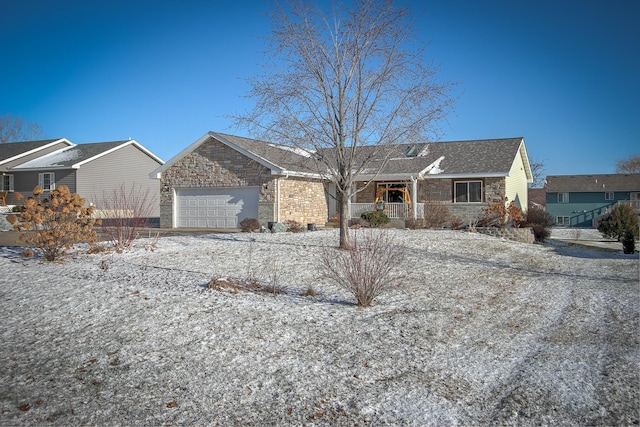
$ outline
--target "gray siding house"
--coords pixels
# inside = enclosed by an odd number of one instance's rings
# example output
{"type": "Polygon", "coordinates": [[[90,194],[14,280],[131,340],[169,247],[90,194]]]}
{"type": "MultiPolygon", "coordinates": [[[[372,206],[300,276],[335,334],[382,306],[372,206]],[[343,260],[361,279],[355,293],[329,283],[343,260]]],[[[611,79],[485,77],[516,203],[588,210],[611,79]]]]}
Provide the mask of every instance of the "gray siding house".
{"type": "Polygon", "coordinates": [[[122,186],[128,189],[134,186],[156,200],[153,206],[152,217],[159,217],[157,198],[159,191],[159,181],[149,178],[149,173],[163,164],[162,160],[134,140],[80,144],[74,144],[65,139],[10,143],[0,145],[0,172],[2,176],[2,191],[6,193],[6,205],[16,204],[15,193],[19,192],[26,196],[30,195],[37,184],[47,192],[59,185],[67,185],[72,193],[77,193],[84,198],[87,204],[93,204],[98,210],[105,204],[104,197],[109,195],[122,186]]]}

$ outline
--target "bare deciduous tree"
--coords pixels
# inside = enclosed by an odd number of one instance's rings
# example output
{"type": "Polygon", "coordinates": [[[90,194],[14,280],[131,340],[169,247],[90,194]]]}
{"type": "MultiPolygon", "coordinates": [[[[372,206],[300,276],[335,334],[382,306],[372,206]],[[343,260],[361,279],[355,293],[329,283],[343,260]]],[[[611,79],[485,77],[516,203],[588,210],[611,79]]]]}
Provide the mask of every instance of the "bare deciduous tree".
{"type": "Polygon", "coordinates": [[[633,155],[628,159],[618,160],[616,163],[616,172],[622,174],[633,174],[640,173],[640,155],[633,155]]]}
{"type": "Polygon", "coordinates": [[[20,117],[12,115],[7,113],[7,114],[0,115],[0,143],[5,143],[21,141],[28,141],[36,139],[41,135],[41,129],[39,125],[35,123],[27,123],[20,117]]]}
{"type": "Polygon", "coordinates": [[[533,182],[528,186],[531,188],[543,188],[545,184],[546,176],[542,173],[544,173],[545,165],[543,161],[537,161],[533,159],[530,162],[530,169],[532,174],[533,182]]]}
{"type": "Polygon", "coordinates": [[[429,141],[439,134],[438,122],[445,118],[454,101],[451,92],[454,84],[437,80],[435,66],[424,58],[424,44],[415,38],[408,8],[397,6],[393,0],[355,0],[351,9],[335,2],[329,12],[322,11],[316,2],[305,0],[275,1],[271,14],[272,31],[267,37],[271,56],[266,62],[263,75],[250,80],[249,96],[257,101],[254,108],[246,114],[235,116],[236,122],[262,138],[309,151],[316,162],[317,172],[328,182],[335,184],[337,204],[340,216],[340,247],[349,248],[348,217],[348,201],[353,194],[357,177],[365,170],[369,175],[372,162],[386,159],[389,146],[400,143],[429,141]]]}

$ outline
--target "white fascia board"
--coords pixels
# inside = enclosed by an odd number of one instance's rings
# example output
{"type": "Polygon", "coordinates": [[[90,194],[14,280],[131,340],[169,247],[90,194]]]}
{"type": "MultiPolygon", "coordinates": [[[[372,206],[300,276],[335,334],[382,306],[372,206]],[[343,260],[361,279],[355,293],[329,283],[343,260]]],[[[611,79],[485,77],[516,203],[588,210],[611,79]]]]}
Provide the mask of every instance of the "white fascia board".
{"type": "Polygon", "coordinates": [[[489,173],[485,173],[463,174],[426,174],[420,178],[427,179],[437,179],[441,178],[450,179],[469,179],[492,178],[496,178],[505,177],[509,174],[502,172],[491,172],[489,173]]]}
{"type": "Polygon", "coordinates": [[[281,175],[299,177],[303,178],[318,179],[323,179],[323,177],[319,174],[294,171],[282,170],[277,173],[275,173],[273,169],[271,175],[281,175]]]}
{"type": "Polygon", "coordinates": [[[0,164],[8,163],[21,158],[28,155],[36,153],[42,150],[53,146],[61,142],[67,143],[67,146],[71,146],[76,145],[65,138],[60,138],[50,143],[34,149],[28,151],[7,159],[0,161],[0,164]]]}

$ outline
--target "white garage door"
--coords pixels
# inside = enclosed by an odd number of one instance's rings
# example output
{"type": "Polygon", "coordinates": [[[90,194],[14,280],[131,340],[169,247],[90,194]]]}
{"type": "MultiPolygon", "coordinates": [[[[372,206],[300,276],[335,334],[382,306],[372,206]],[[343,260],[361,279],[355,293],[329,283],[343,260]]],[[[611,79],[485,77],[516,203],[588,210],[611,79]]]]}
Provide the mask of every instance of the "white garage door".
{"type": "Polygon", "coordinates": [[[244,187],[242,188],[213,188],[191,189],[178,189],[176,194],[177,212],[177,226],[183,228],[189,227],[196,228],[239,228],[239,223],[245,218],[258,218],[258,202],[259,196],[258,187],[244,187]]]}

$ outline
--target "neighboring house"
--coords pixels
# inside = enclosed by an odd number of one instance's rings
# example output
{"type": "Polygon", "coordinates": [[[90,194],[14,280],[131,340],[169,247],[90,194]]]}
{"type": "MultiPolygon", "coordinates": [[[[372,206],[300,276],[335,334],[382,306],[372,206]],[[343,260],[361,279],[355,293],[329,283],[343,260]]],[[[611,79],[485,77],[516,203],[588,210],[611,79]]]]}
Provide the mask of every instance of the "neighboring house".
{"type": "Polygon", "coordinates": [[[640,213],[640,174],[606,174],[598,175],[547,176],[546,193],[546,211],[553,216],[557,226],[580,227],[593,227],[597,218],[604,214],[617,203],[627,203],[632,205],[636,211],[640,213]]]}
{"type": "Polygon", "coordinates": [[[529,207],[535,207],[544,210],[546,209],[546,190],[543,188],[529,188],[528,191],[529,207]]]}
{"type": "MultiPolygon", "coordinates": [[[[336,187],[323,181],[317,172],[314,154],[271,143],[225,134],[209,132],[153,172],[152,176],[161,179],[160,206],[160,227],[237,228],[243,218],[257,218],[261,224],[294,220],[303,224],[315,223],[324,224],[337,209],[334,197],[336,187]]],[[[442,202],[465,222],[480,217],[488,203],[501,203],[504,197],[526,210],[527,204],[527,184],[533,181],[523,138],[516,138],[437,143],[395,145],[386,165],[372,163],[370,170],[358,176],[360,190],[350,202],[350,216],[358,219],[362,212],[373,210],[377,194],[385,201],[385,212],[394,219],[421,218],[429,202],[442,202]]],[[[360,151],[366,154],[367,147],[362,147],[360,151]]]]}
{"type": "Polygon", "coordinates": [[[159,187],[157,180],[149,179],[149,173],[161,165],[163,161],[134,140],[81,144],[74,144],[65,139],[40,141],[16,142],[0,145],[0,172],[2,176],[2,190],[7,192],[6,205],[16,204],[15,193],[19,192],[26,196],[30,196],[35,186],[39,185],[46,192],[60,185],[67,185],[72,193],[77,193],[84,198],[87,204],[94,204],[98,210],[107,203],[101,200],[123,186],[128,190],[134,186],[156,200],[153,206],[152,217],[159,217],[157,198],[159,187]]]}

